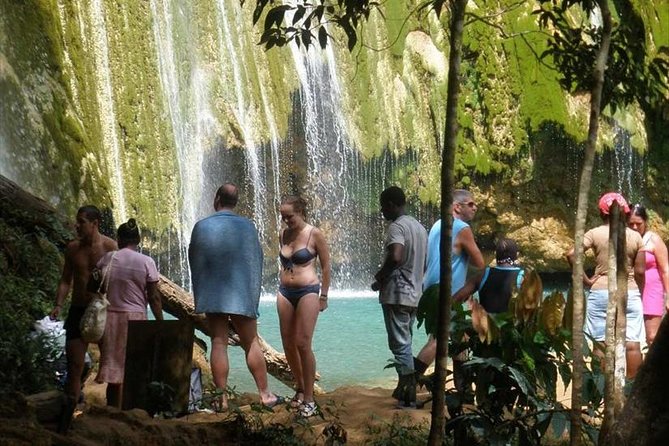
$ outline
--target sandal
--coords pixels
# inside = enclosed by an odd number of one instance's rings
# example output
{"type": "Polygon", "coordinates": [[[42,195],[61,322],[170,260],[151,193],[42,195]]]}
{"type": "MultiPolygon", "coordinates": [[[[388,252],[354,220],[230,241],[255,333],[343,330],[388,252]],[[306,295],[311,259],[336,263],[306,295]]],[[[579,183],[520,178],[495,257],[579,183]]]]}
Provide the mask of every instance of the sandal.
{"type": "Polygon", "coordinates": [[[221,389],[217,388],[214,392],[211,402],[211,406],[212,410],[216,413],[222,413],[227,412],[229,407],[228,404],[228,389],[221,389]]]}
{"type": "Polygon", "coordinates": [[[320,411],[315,401],[310,402],[306,402],[301,404],[299,408],[298,415],[303,418],[308,418],[318,414],[320,411]]]}
{"type": "Polygon", "coordinates": [[[274,396],[274,400],[268,403],[262,403],[265,408],[271,409],[278,405],[283,403],[285,402],[285,398],[281,396],[277,395],[272,395],[274,396]]]}
{"type": "Polygon", "coordinates": [[[296,409],[298,409],[303,403],[303,399],[304,395],[303,391],[299,390],[297,390],[293,398],[291,399],[290,404],[291,408],[296,409]],[[302,395],[302,398],[299,397],[299,395],[302,395]]]}

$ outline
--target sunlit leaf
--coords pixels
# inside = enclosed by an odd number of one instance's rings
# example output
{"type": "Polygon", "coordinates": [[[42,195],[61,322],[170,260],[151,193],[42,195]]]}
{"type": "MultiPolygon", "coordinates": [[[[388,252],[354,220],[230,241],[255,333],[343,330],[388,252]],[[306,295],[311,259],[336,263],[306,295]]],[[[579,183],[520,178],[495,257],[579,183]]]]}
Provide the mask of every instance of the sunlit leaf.
{"type": "Polygon", "coordinates": [[[541,301],[543,290],[542,282],[538,274],[535,270],[530,270],[525,276],[519,292],[516,304],[516,315],[522,321],[527,322],[530,318],[537,310],[541,301]]]}
{"type": "Polygon", "coordinates": [[[472,301],[471,304],[472,326],[477,333],[481,342],[486,342],[488,338],[489,328],[489,324],[488,315],[486,311],[481,304],[476,301],[472,301]]]}
{"type": "Polygon", "coordinates": [[[565,299],[561,291],[554,291],[548,298],[544,299],[541,305],[540,319],[542,325],[548,333],[554,336],[562,325],[565,303],[565,299]]]}

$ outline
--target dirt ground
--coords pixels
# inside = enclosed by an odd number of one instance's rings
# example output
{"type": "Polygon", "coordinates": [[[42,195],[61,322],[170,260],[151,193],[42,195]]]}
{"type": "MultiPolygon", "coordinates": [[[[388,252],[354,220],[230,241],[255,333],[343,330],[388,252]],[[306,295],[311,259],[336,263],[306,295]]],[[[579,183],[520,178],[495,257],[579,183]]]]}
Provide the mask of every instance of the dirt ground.
{"type": "MultiPolygon", "coordinates": [[[[104,406],[104,385],[92,383],[86,385],[86,404],[81,404],[67,436],[55,434],[55,425],[40,425],[27,408],[23,416],[8,417],[0,413],[0,445],[136,445],[140,446],[163,445],[198,445],[253,444],[253,442],[238,443],[229,421],[236,413],[198,413],[171,420],[151,418],[144,410],[121,411],[104,406]]],[[[260,417],[265,426],[275,425],[292,428],[294,433],[308,444],[324,444],[323,430],[339,424],[346,432],[347,444],[356,445],[368,444],[374,435],[388,435],[390,424],[414,425],[422,423],[428,429],[431,405],[427,403],[423,409],[409,410],[397,409],[390,389],[350,386],[316,397],[324,417],[313,417],[306,421],[296,419],[295,412],[286,405],[278,406],[273,411],[260,413],[252,411],[249,403],[257,399],[257,395],[243,394],[239,400],[240,411],[253,414],[250,420],[260,417]]],[[[426,399],[429,394],[420,394],[419,399],[426,399]]]]}

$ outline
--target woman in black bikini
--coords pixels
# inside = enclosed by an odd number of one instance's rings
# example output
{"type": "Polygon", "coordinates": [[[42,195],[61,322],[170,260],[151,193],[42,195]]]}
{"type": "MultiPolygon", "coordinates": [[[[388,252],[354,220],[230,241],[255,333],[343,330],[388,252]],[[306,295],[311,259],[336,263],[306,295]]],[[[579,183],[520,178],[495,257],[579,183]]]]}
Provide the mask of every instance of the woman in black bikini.
{"type": "Polygon", "coordinates": [[[277,298],[277,305],[282,341],[286,358],[296,380],[296,393],[291,402],[291,406],[297,408],[301,417],[309,417],[317,414],[317,407],[313,395],[313,388],[315,377],[315,359],[312,349],[312,339],[319,312],[328,308],[327,296],[330,284],[330,259],[327,243],[321,231],[305,221],[305,201],[298,197],[287,197],[282,202],[280,208],[281,218],[288,227],[279,233],[280,247],[279,259],[281,263],[279,292],[277,298]],[[321,281],[317,275],[315,263],[317,256],[320,260],[321,281]]]}

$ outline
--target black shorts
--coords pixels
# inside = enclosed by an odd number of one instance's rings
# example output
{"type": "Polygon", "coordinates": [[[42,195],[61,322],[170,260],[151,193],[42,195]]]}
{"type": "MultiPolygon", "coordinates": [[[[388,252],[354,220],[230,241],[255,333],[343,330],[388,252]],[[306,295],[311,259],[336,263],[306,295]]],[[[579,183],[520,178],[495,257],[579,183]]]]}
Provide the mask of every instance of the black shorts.
{"type": "Polygon", "coordinates": [[[81,339],[80,323],[86,308],[81,306],[71,306],[69,309],[68,315],[65,321],[64,326],[66,333],[66,341],[77,339],[81,339]]]}

